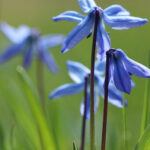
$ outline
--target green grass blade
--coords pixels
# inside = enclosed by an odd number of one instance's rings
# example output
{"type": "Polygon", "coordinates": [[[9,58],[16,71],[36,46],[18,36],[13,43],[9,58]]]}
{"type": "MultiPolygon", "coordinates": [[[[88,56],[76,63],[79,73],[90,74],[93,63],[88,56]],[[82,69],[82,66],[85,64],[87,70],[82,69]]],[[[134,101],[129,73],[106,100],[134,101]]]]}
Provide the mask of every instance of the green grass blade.
{"type": "Polygon", "coordinates": [[[73,142],[73,150],[78,150],[78,149],[75,142],[73,142]]]}
{"type": "Polygon", "coordinates": [[[150,124],[145,130],[143,134],[139,140],[136,146],[135,150],[149,150],[150,148],[150,124]]]}
{"type": "Polygon", "coordinates": [[[49,130],[48,126],[47,121],[41,108],[39,101],[39,97],[37,95],[36,89],[34,87],[31,80],[24,69],[22,67],[18,67],[17,70],[17,71],[22,82],[22,87],[25,93],[25,95],[29,104],[31,111],[34,117],[36,122],[37,128],[38,129],[41,142],[43,148],[41,149],[48,150],[55,150],[55,146],[53,141],[51,132],[49,130]]]}
{"type": "MultiPolygon", "coordinates": [[[[149,114],[150,110],[149,110],[150,108],[150,104],[149,100],[150,102],[149,96],[150,86],[150,82],[148,78],[145,85],[145,88],[144,98],[143,107],[143,111],[141,123],[141,131],[140,136],[142,136],[144,131],[149,123],[149,114]]],[[[148,65],[150,68],[150,53],[149,56],[149,60],[148,65]]]]}
{"type": "Polygon", "coordinates": [[[124,136],[123,134],[124,138],[123,136],[124,140],[124,150],[128,150],[127,139],[126,140],[127,128],[127,124],[126,119],[127,121],[126,116],[126,108],[125,106],[122,110],[123,116],[123,132],[124,136]]]}

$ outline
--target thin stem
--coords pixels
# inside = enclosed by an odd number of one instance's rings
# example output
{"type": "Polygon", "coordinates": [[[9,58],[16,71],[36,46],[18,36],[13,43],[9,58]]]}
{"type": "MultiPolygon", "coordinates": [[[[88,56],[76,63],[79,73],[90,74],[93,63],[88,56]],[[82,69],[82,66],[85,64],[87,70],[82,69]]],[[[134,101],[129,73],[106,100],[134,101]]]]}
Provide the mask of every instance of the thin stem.
{"type": "Polygon", "coordinates": [[[94,150],[95,142],[95,125],[94,110],[94,75],[95,63],[96,47],[97,32],[98,28],[99,20],[99,11],[96,10],[95,13],[95,22],[94,29],[93,42],[92,46],[91,59],[91,68],[90,83],[90,102],[91,100],[90,105],[90,137],[91,143],[90,147],[91,145],[91,150],[94,150]]]}
{"type": "Polygon", "coordinates": [[[86,121],[87,107],[87,97],[88,83],[88,77],[85,77],[84,92],[84,111],[83,118],[82,127],[81,142],[80,150],[84,150],[85,144],[85,135],[86,131],[85,133],[86,129],[86,121]]]}
{"type": "Polygon", "coordinates": [[[105,150],[106,140],[106,136],[107,124],[107,120],[108,106],[108,93],[109,79],[109,69],[110,65],[109,62],[110,64],[109,55],[110,55],[107,51],[106,56],[106,69],[105,78],[104,93],[104,103],[103,116],[103,120],[102,135],[101,150],[105,150]]]}
{"type": "Polygon", "coordinates": [[[126,133],[127,129],[126,124],[126,107],[124,106],[123,110],[122,108],[123,114],[123,126],[124,130],[123,128],[124,140],[124,150],[128,150],[127,142],[126,139],[127,141],[126,137],[126,133]]]}
{"type": "MultiPolygon", "coordinates": [[[[149,96],[150,96],[149,92],[150,88],[150,83],[148,79],[146,82],[145,89],[144,98],[143,107],[143,111],[141,123],[141,131],[140,136],[142,136],[145,129],[149,123],[149,113],[150,109],[149,96]]],[[[148,67],[150,67],[150,54],[149,52],[148,63],[148,67]]]]}
{"type": "Polygon", "coordinates": [[[44,82],[44,68],[43,64],[40,59],[37,59],[37,68],[36,69],[37,73],[36,71],[37,83],[37,87],[41,102],[42,107],[44,112],[45,112],[45,97],[44,82]]]}

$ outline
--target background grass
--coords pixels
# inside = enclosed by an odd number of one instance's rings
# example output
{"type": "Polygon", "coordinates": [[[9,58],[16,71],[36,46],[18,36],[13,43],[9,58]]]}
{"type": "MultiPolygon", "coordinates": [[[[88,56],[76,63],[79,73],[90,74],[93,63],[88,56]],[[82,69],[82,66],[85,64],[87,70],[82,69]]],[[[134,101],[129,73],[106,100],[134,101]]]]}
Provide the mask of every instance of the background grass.
{"type": "MultiPolygon", "coordinates": [[[[22,61],[21,57],[17,57],[4,64],[0,65],[0,150],[11,149],[17,150],[38,149],[42,149],[40,146],[39,137],[34,118],[31,112],[31,109],[24,94],[24,92],[20,85],[22,84],[17,75],[16,68],[22,61]]],[[[56,23],[50,20],[52,17],[66,10],[72,10],[81,11],[77,3],[77,0],[0,0],[0,20],[5,21],[16,27],[22,24],[26,24],[32,27],[38,28],[42,34],[61,33],[65,35],[76,25],[73,23],[64,22],[56,23]]],[[[51,101],[47,98],[46,100],[46,104],[48,112],[47,119],[48,125],[56,146],[56,150],[68,150],[72,149],[72,144],[74,140],[78,146],[80,143],[81,117],[79,112],[79,108],[82,97],[82,93],[74,96],[67,96],[56,101],[51,101]]],[[[108,28],[112,41],[112,46],[116,48],[123,48],[129,56],[146,65],[148,61],[148,56],[150,49],[150,23],[142,27],[125,31],[115,31],[108,28]]],[[[90,65],[91,39],[83,40],[80,44],[66,54],[60,54],[60,46],[51,50],[60,68],[59,74],[54,75],[45,68],[45,82],[46,96],[48,97],[48,93],[58,86],[71,81],[68,76],[66,68],[66,61],[69,60],[79,61],[88,66],[90,65]]],[[[136,85],[131,94],[124,97],[128,100],[127,115],[127,138],[128,150],[132,150],[137,142],[140,134],[140,125],[142,113],[143,100],[144,96],[145,79],[134,78],[136,85]]],[[[123,123],[122,110],[119,109],[109,104],[108,137],[107,143],[108,150],[118,150],[123,149],[123,123]]],[[[150,1],[144,0],[134,0],[130,1],[120,0],[100,0],[96,2],[103,8],[115,3],[121,4],[131,12],[135,16],[150,18],[150,9],[149,11],[150,1]]],[[[100,148],[101,124],[101,120],[103,100],[101,99],[99,110],[96,115],[96,139],[97,147],[100,148]]],[[[0,49],[1,53],[9,43],[9,41],[0,33],[0,49]]],[[[35,70],[35,64],[34,62],[28,72],[35,85],[36,85],[35,70]]],[[[87,148],[89,143],[89,136],[87,136],[87,148]]],[[[89,131],[89,122],[87,128],[89,131]]],[[[50,150],[53,148],[49,147],[50,150]]]]}

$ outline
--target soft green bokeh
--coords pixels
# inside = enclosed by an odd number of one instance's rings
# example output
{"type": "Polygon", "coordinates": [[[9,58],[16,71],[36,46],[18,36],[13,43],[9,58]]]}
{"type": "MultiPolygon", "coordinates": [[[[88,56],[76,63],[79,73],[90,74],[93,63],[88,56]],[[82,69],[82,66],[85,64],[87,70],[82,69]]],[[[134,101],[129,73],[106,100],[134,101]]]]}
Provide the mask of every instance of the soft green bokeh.
{"type": "MultiPolygon", "coordinates": [[[[21,82],[18,77],[16,70],[17,67],[22,61],[21,57],[17,57],[4,64],[0,65],[0,150],[10,149],[19,150],[32,150],[37,149],[32,142],[36,143],[39,139],[37,138],[38,134],[27,101],[22,88],[21,87],[21,82]]],[[[52,17],[66,10],[72,10],[81,11],[77,3],[77,0],[0,0],[0,20],[5,21],[16,27],[22,24],[26,24],[32,27],[36,27],[44,34],[58,33],[67,34],[75,25],[75,23],[62,22],[56,23],[51,20],[52,17]]],[[[80,143],[81,119],[79,111],[80,103],[82,99],[82,92],[81,94],[72,96],[67,96],[56,101],[52,101],[47,98],[46,100],[46,104],[48,111],[48,119],[49,127],[58,150],[69,150],[73,148],[72,144],[74,140],[78,146],[80,143]]],[[[148,61],[148,56],[150,49],[150,23],[142,27],[125,31],[115,31],[108,28],[112,41],[112,46],[116,48],[121,48],[126,51],[129,56],[146,65],[148,61]]],[[[46,97],[48,97],[48,93],[58,86],[64,83],[72,82],[68,76],[66,68],[66,62],[68,59],[81,62],[90,67],[91,39],[85,39],[77,46],[66,54],[60,54],[60,46],[51,50],[51,51],[55,57],[60,68],[59,74],[54,75],[45,68],[45,88],[46,97]]],[[[127,140],[128,150],[133,150],[134,147],[140,135],[140,126],[144,94],[144,90],[145,79],[134,78],[136,85],[131,94],[124,96],[128,99],[127,116],[127,140]]],[[[118,150],[123,149],[123,115],[121,110],[109,104],[108,133],[107,144],[108,150],[118,150]]],[[[130,1],[120,0],[107,0],[99,1],[96,2],[104,8],[115,3],[121,4],[129,10],[135,16],[150,18],[150,9],[149,11],[150,1],[146,0],[134,0],[130,1]]],[[[96,115],[96,139],[97,149],[100,149],[101,123],[103,101],[101,101],[98,113],[96,115]]],[[[10,43],[7,39],[0,34],[0,51],[2,52],[5,47],[10,43]]],[[[35,85],[36,85],[36,81],[35,72],[36,64],[35,62],[29,70],[29,74],[35,85]]],[[[87,148],[89,145],[89,123],[88,121],[87,134],[87,148]]]]}

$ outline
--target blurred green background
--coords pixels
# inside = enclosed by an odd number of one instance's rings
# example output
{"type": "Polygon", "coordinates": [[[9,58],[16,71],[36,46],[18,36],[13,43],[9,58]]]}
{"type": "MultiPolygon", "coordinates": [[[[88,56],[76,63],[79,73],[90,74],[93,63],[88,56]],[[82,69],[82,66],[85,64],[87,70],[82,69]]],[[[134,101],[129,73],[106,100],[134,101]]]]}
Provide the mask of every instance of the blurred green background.
{"type": "MultiPolygon", "coordinates": [[[[81,120],[79,109],[83,93],[71,96],[67,96],[58,100],[52,101],[48,99],[48,93],[58,86],[68,82],[72,82],[69,78],[66,67],[66,61],[69,60],[79,61],[88,66],[90,66],[91,39],[85,39],[77,46],[66,54],[61,54],[60,47],[54,48],[51,50],[60,68],[60,72],[55,75],[48,71],[45,66],[45,82],[46,106],[48,111],[47,116],[47,121],[51,135],[56,146],[56,150],[68,150],[72,149],[72,144],[74,140],[78,146],[80,144],[81,120]]],[[[4,64],[0,65],[0,150],[13,150],[31,150],[42,149],[38,144],[36,139],[38,135],[38,130],[35,123],[34,118],[31,112],[31,108],[25,97],[23,89],[21,87],[21,82],[16,71],[17,66],[22,63],[22,57],[17,57],[4,64]]],[[[63,22],[56,23],[51,20],[52,17],[66,10],[75,10],[81,12],[81,11],[76,0],[0,0],[0,20],[5,21],[16,27],[22,24],[26,24],[32,27],[36,27],[40,30],[42,34],[61,33],[65,35],[77,24],[73,23],[63,22]]],[[[112,46],[116,48],[123,48],[129,56],[142,63],[147,65],[150,51],[150,24],[148,24],[143,27],[133,29],[125,31],[115,31],[108,28],[112,41],[112,46]]],[[[145,79],[134,78],[136,85],[131,94],[124,97],[128,100],[127,115],[127,142],[128,150],[132,150],[137,142],[140,135],[140,127],[145,87],[145,79]]],[[[109,106],[107,149],[110,150],[118,150],[123,149],[123,117],[122,110],[110,105],[109,106]]],[[[130,1],[122,0],[99,0],[95,1],[103,8],[116,3],[121,4],[130,11],[132,15],[143,17],[150,18],[150,9],[149,11],[150,1],[146,0],[134,0],[130,1]]],[[[96,115],[96,141],[97,149],[100,149],[101,133],[101,122],[103,103],[102,97],[101,99],[99,110],[96,115]]],[[[31,68],[29,68],[28,73],[36,86],[35,67],[36,63],[33,63],[31,68]]],[[[9,42],[1,33],[0,36],[0,51],[2,52],[9,42]]],[[[89,146],[89,123],[88,121],[87,131],[86,150],[89,146]]],[[[49,145],[47,149],[54,150],[49,145]]]]}

